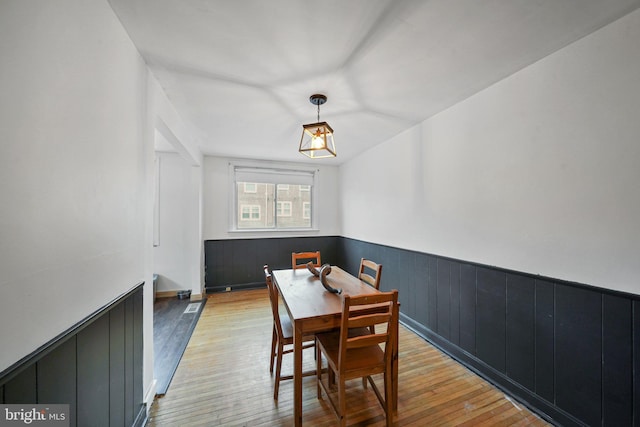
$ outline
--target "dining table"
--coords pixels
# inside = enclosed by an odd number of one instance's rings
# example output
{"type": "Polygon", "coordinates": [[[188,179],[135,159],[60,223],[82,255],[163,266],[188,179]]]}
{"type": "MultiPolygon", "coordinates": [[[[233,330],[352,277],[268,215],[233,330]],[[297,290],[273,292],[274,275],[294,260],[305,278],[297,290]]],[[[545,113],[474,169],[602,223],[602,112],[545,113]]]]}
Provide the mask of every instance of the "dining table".
{"type": "MultiPolygon", "coordinates": [[[[326,282],[330,287],[341,290],[340,294],[329,292],[322,284],[320,278],[315,276],[309,269],[293,269],[273,270],[272,277],[292,323],[294,331],[294,347],[293,351],[294,363],[293,379],[294,383],[294,426],[302,426],[302,374],[303,362],[302,358],[303,336],[335,329],[341,326],[343,294],[354,295],[373,294],[381,292],[340,268],[336,266],[331,266],[331,272],[326,277],[326,282]]],[[[390,406],[395,413],[397,409],[398,342],[398,334],[396,330],[396,341],[393,346],[392,353],[392,379],[393,401],[390,406]]]]}

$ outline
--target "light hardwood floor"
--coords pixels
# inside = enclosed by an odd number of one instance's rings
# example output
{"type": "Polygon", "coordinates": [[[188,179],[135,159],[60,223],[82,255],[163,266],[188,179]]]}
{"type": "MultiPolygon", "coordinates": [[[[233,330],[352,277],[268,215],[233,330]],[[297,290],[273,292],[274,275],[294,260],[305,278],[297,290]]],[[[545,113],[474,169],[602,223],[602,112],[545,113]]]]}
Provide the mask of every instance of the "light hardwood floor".
{"type": "MultiPolygon", "coordinates": [[[[164,397],[156,399],[150,411],[149,426],[289,426],[293,424],[292,407],[293,381],[281,382],[278,402],[273,399],[273,379],[269,373],[269,361],[272,321],[266,289],[215,294],[209,297],[168,391],[164,397]]],[[[401,325],[400,329],[398,426],[545,426],[549,425],[524,407],[508,398],[500,391],[435,348],[401,325]]],[[[354,380],[348,385],[347,422],[349,426],[384,426],[384,413],[370,387],[363,391],[361,380],[354,380]]],[[[317,400],[315,377],[305,377],[303,381],[303,423],[312,426],[334,426],[336,421],[326,398],[317,400]]],[[[305,369],[313,369],[314,363],[312,349],[304,353],[305,369]]],[[[285,355],[283,375],[292,371],[292,355],[285,355]]]]}

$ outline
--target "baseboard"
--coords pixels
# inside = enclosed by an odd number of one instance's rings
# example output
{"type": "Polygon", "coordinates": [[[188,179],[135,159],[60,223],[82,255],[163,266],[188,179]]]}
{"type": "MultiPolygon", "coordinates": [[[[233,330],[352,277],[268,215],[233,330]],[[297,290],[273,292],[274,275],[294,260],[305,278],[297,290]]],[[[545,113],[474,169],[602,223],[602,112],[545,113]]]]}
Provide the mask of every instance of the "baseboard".
{"type": "Polygon", "coordinates": [[[154,378],[146,393],[145,394],[144,402],[146,406],[147,417],[152,406],[153,404],[155,399],[157,380],[154,378]]]}
{"type": "Polygon", "coordinates": [[[137,415],[133,425],[135,427],[142,427],[146,425],[148,420],[148,407],[146,404],[141,407],[139,412],[137,415]]]}
{"type": "Polygon", "coordinates": [[[172,291],[157,291],[156,294],[156,298],[169,298],[176,297],[178,291],[174,290],[172,291]]]}
{"type": "MultiPolygon", "coordinates": [[[[177,293],[180,291],[174,290],[172,291],[160,291],[156,292],[155,297],[158,298],[172,298],[177,297],[177,293]]],[[[202,293],[197,294],[191,293],[190,300],[191,301],[199,301],[203,299],[204,297],[202,293]]]]}
{"type": "Polygon", "coordinates": [[[253,282],[255,283],[236,284],[234,285],[224,286],[206,287],[206,294],[225,292],[240,290],[245,290],[265,288],[266,286],[265,282],[253,282]]]}

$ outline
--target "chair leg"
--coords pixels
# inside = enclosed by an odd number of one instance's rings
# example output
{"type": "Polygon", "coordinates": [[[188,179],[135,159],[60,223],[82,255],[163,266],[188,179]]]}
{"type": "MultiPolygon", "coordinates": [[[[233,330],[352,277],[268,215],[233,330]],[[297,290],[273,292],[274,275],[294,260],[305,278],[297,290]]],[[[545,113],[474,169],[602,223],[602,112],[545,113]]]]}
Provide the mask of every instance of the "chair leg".
{"type": "Polygon", "coordinates": [[[327,371],[328,376],[327,383],[329,386],[329,387],[333,388],[335,385],[335,372],[330,368],[332,367],[328,366],[327,371]]]}
{"type": "Polygon", "coordinates": [[[271,375],[273,373],[274,361],[276,353],[275,354],[276,349],[277,337],[277,333],[274,325],[272,336],[271,356],[270,365],[270,371],[271,375]]]}
{"type": "Polygon", "coordinates": [[[316,341],[316,346],[314,350],[314,354],[316,358],[316,374],[317,382],[316,380],[317,386],[317,398],[321,400],[321,387],[320,383],[322,380],[322,362],[321,351],[320,347],[316,341]]]}
{"type": "Polygon", "coordinates": [[[338,414],[341,427],[346,427],[346,399],[345,382],[343,378],[339,376],[338,385],[338,400],[339,414],[338,414]]]}
{"type": "Polygon", "coordinates": [[[386,418],[386,426],[390,427],[393,425],[394,412],[393,395],[391,375],[387,369],[384,375],[385,401],[384,407],[386,418]]]}
{"type": "Polygon", "coordinates": [[[276,358],[276,372],[275,377],[274,396],[274,400],[278,400],[279,386],[281,375],[281,369],[283,353],[283,344],[279,341],[278,342],[276,358]]]}

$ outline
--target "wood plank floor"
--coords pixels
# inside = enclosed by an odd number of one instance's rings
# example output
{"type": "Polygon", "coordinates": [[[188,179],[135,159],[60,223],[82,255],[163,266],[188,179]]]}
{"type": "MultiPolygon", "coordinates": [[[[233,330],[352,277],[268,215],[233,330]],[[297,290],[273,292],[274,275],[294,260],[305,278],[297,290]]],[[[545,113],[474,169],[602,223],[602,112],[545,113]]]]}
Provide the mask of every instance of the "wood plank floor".
{"type": "Polygon", "coordinates": [[[156,394],[161,395],[165,394],[187,346],[201,312],[207,300],[192,303],[189,299],[181,300],[173,296],[172,298],[159,298],[154,303],[154,376],[157,380],[156,389],[156,394]],[[185,310],[192,304],[196,304],[199,308],[194,312],[186,313],[185,310]]]}
{"type": "MultiPolygon", "coordinates": [[[[215,294],[209,297],[166,395],[155,400],[150,412],[149,426],[289,426],[293,424],[292,403],[293,381],[281,382],[278,402],[273,399],[273,379],[269,373],[269,362],[272,320],[266,289],[215,294]]],[[[500,391],[439,351],[412,332],[400,326],[399,374],[399,394],[397,426],[544,426],[549,425],[524,407],[508,398],[500,391]]],[[[384,413],[370,387],[364,391],[360,380],[354,380],[348,385],[347,422],[349,426],[384,426],[384,413]]],[[[335,426],[336,420],[325,397],[317,400],[315,377],[305,377],[303,381],[303,421],[306,425],[321,426],[335,426]]],[[[304,353],[305,369],[313,369],[314,363],[312,349],[304,353]]],[[[292,371],[292,355],[286,355],[283,365],[283,375],[292,371]]]]}

